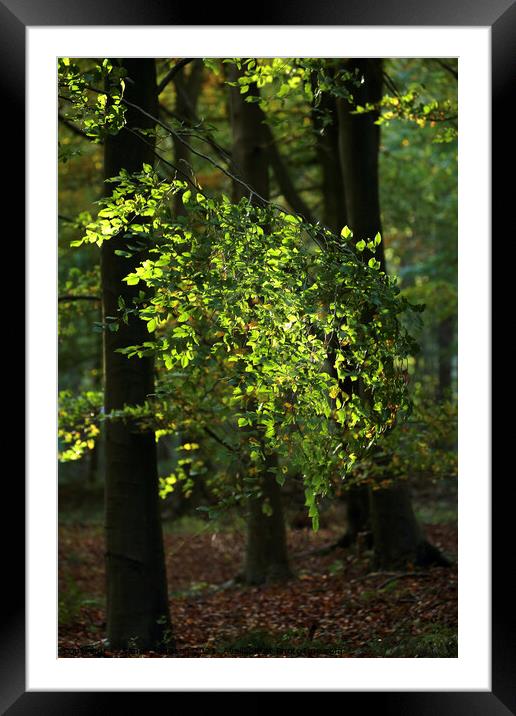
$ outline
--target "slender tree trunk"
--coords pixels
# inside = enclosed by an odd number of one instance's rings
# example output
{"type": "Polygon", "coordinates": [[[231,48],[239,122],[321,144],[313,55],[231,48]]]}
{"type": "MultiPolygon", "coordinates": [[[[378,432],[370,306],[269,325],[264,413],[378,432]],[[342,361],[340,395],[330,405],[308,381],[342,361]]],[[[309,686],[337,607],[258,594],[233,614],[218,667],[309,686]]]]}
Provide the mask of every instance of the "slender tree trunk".
{"type": "MultiPolygon", "coordinates": [[[[142,432],[129,421],[107,420],[105,432],[105,460],[106,478],[105,501],[107,590],[107,635],[111,648],[159,649],[170,635],[170,625],[163,543],[159,507],[156,443],[153,431],[142,432]]],[[[118,348],[141,343],[147,338],[144,322],[132,316],[127,324],[121,323],[118,332],[104,331],[104,351],[105,409],[107,413],[131,405],[142,405],[153,389],[153,362],[148,358],[130,358],[116,352],[118,348]]],[[[119,295],[129,307],[141,288],[128,286],[122,279],[145,257],[141,254],[127,260],[114,252],[125,247],[125,238],[116,238],[104,243],[101,254],[101,268],[103,316],[117,316],[119,295]]],[[[153,164],[152,148],[125,128],[117,135],[107,137],[105,143],[105,178],[117,175],[123,167],[131,172],[141,170],[143,162],[153,164]]],[[[155,65],[152,59],[127,59],[122,61],[130,80],[126,82],[126,98],[156,117],[157,111],[155,65]]],[[[128,128],[152,128],[152,122],[130,106],[126,114],[128,128]]]]}
{"type": "MultiPolygon", "coordinates": [[[[323,223],[338,236],[343,227],[349,223],[347,213],[345,187],[340,160],[339,127],[336,99],[329,92],[324,92],[317,107],[312,108],[312,119],[316,140],[316,151],[321,170],[323,205],[323,223]]],[[[345,491],[343,498],[347,507],[347,524],[346,531],[335,546],[346,547],[355,544],[359,535],[363,533],[370,534],[368,491],[366,487],[353,485],[345,491]]],[[[331,370],[336,378],[339,378],[334,368],[337,346],[331,343],[328,358],[331,370]]],[[[348,394],[353,393],[354,385],[348,378],[341,382],[341,389],[348,394]]]]}
{"type": "MultiPolygon", "coordinates": [[[[271,580],[285,579],[290,575],[287,553],[285,523],[281,497],[281,491],[274,474],[267,472],[268,468],[277,466],[277,455],[269,455],[265,461],[260,479],[261,496],[248,500],[248,523],[246,561],[244,572],[247,583],[258,584],[271,580]],[[266,514],[263,509],[266,504],[271,508],[273,514],[266,514]]],[[[267,143],[269,138],[264,129],[262,112],[256,104],[245,102],[245,96],[241,95],[238,87],[232,87],[230,94],[230,109],[233,134],[233,153],[234,171],[252,187],[266,200],[269,196],[269,165],[267,143]]],[[[237,182],[233,184],[233,197],[236,202],[246,195],[254,203],[260,203],[260,199],[255,195],[249,196],[249,191],[237,182]]],[[[258,93],[257,88],[252,86],[249,93],[258,93]]],[[[235,68],[232,79],[236,79],[238,75],[235,68]]]]}
{"type": "MultiPolygon", "coordinates": [[[[173,78],[176,92],[175,113],[178,118],[184,122],[184,126],[189,127],[197,121],[197,105],[202,88],[204,65],[203,60],[199,58],[191,62],[189,75],[184,68],[173,78]]],[[[177,135],[173,134],[174,164],[182,172],[188,176],[193,177],[193,171],[191,165],[192,158],[189,146],[178,139],[177,135]]],[[[186,214],[186,208],[182,199],[182,193],[178,192],[173,199],[173,216],[177,217],[186,214]]],[[[175,498],[175,506],[178,513],[189,506],[195,504],[195,499],[186,498],[181,492],[175,498]]],[[[204,490],[203,479],[199,474],[194,482],[193,493],[202,494],[204,490]]],[[[180,437],[181,446],[187,443],[195,442],[186,431],[180,437]]],[[[187,475],[189,476],[190,469],[187,463],[184,468],[187,475]]]]}
{"type": "MultiPolygon", "coordinates": [[[[230,111],[233,140],[232,154],[235,173],[258,192],[261,197],[268,199],[270,192],[268,151],[267,146],[269,138],[266,134],[263,124],[263,115],[259,107],[254,103],[245,102],[246,95],[239,94],[241,89],[237,86],[230,88],[230,111]]],[[[235,181],[233,185],[233,197],[236,202],[245,197],[249,198],[253,203],[260,204],[260,200],[256,195],[252,194],[240,183],[235,181]]],[[[231,70],[231,81],[236,81],[239,75],[237,68],[231,70]]],[[[248,95],[259,93],[257,89],[253,84],[249,90],[248,95]]]]}
{"type": "Polygon", "coordinates": [[[339,135],[336,100],[333,96],[324,91],[318,106],[312,109],[312,121],[315,132],[316,146],[316,154],[321,168],[323,207],[323,221],[324,225],[338,235],[344,226],[348,223],[344,183],[339,158],[339,135]]]}
{"type": "MultiPolygon", "coordinates": [[[[339,125],[339,147],[342,172],[346,195],[347,217],[356,241],[373,237],[381,229],[378,164],[379,154],[380,127],[374,123],[377,117],[375,112],[356,114],[351,113],[356,104],[364,105],[368,102],[378,102],[382,96],[382,59],[354,59],[347,62],[347,70],[358,70],[363,74],[365,81],[358,89],[353,87],[354,103],[342,98],[337,98],[337,105],[339,125]]],[[[375,254],[382,264],[382,270],[386,270],[382,243],[375,254]]]]}
{"type": "MultiPolygon", "coordinates": [[[[353,105],[379,102],[382,96],[383,74],[382,59],[348,59],[347,69],[358,70],[365,80],[358,88],[352,88],[353,103],[341,97],[337,100],[339,122],[340,156],[345,188],[348,219],[356,241],[374,237],[377,232],[381,232],[378,165],[379,161],[380,127],[375,122],[377,115],[375,111],[352,115],[353,105]]],[[[369,493],[370,514],[376,563],[383,568],[394,568],[410,562],[415,564],[448,563],[438,550],[426,541],[414,515],[408,485],[399,484],[385,489],[371,489],[369,493]]],[[[385,257],[382,242],[374,255],[381,264],[381,270],[386,271],[385,257]]]]}
{"type": "MultiPolygon", "coordinates": [[[[202,87],[203,65],[202,59],[195,59],[191,65],[190,74],[186,76],[184,67],[175,77],[174,82],[176,93],[176,99],[175,112],[178,118],[183,121],[187,127],[195,121],[197,104],[202,87]]],[[[175,164],[181,171],[190,176],[192,172],[191,167],[191,153],[189,147],[179,140],[176,135],[173,135],[174,153],[175,164]]],[[[174,196],[174,215],[178,216],[186,212],[180,192],[174,196]]]]}

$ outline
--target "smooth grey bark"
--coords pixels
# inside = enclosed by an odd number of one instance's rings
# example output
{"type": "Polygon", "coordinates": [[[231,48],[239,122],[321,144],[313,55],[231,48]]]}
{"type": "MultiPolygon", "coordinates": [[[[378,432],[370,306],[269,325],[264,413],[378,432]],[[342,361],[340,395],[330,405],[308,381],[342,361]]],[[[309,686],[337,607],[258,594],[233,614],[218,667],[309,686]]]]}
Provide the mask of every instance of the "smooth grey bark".
{"type": "MultiPolygon", "coordinates": [[[[277,455],[268,455],[262,467],[262,471],[258,478],[261,496],[248,499],[247,537],[246,560],[244,570],[245,581],[250,584],[260,584],[268,581],[288,578],[290,574],[287,552],[285,524],[280,487],[272,473],[268,472],[269,467],[277,467],[277,455]],[[267,503],[272,510],[270,515],[264,513],[263,507],[267,503]]],[[[233,151],[234,172],[256,190],[261,197],[269,199],[269,162],[267,144],[269,138],[263,123],[263,114],[257,104],[245,102],[245,96],[240,94],[239,87],[230,87],[230,111],[233,136],[233,151]]],[[[249,196],[248,190],[239,183],[233,182],[233,200],[238,201],[243,197],[247,197],[256,204],[262,203],[256,195],[249,196]]],[[[231,80],[235,80],[238,76],[237,69],[233,67],[231,80]]],[[[256,86],[251,86],[249,92],[258,93],[256,86]]]]}
{"type": "MultiPolygon", "coordinates": [[[[337,98],[337,106],[339,122],[339,144],[341,165],[346,193],[347,214],[354,241],[371,239],[382,230],[379,191],[379,162],[380,126],[374,123],[378,116],[375,111],[358,114],[353,114],[354,105],[375,104],[381,100],[383,85],[383,64],[381,59],[363,58],[346,60],[346,68],[353,72],[358,71],[364,80],[360,87],[352,87],[353,101],[342,98],[337,98]]],[[[382,489],[369,489],[369,503],[375,562],[381,568],[393,568],[409,563],[423,565],[448,563],[438,550],[427,542],[415,518],[408,486],[401,482],[391,487],[382,489]]],[[[381,263],[381,270],[386,271],[385,255],[382,242],[374,255],[381,263]]]]}
{"type": "MultiPolygon", "coordinates": [[[[142,432],[131,421],[107,420],[105,427],[105,509],[107,596],[107,636],[112,649],[159,649],[165,647],[170,635],[170,622],[162,532],[159,507],[157,461],[155,437],[152,431],[142,432]]],[[[118,348],[141,343],[148,338],[145,325],[138,317],[131,316],[127,324],[122,322],[117,332],[105,331],[103,344],[105,409],[107,413],[124,407],[142,405],[153,389],[154,370],[151,358],[130,358],[116,352],[118,348]]],[[[104,170],[106,178],[117,175],[123,167],[130,172],[141,171],[143,162],[153,164],[153,149],[129,130],[136,128],[152,128],[152,122],[134,108],[128,107],[126,116],[128,129],[107,137],[104,146],[104,170]]],[[[125,248],[126,237],[118,237],[104,243],[101,250],[101,272],[103,317],[117,316],[119,295],[129,307],[141,288],[128,286],[122,279],[146,257],[141,253],[129,259],[116,255],[115,251],[125,248]]],[[[131,81],[126,81],[126,99],[155,116],[157,111],[155,64],[153,59],[126,59],[121,61],[131,81]]],[[[106,185],[106,192],[111,193],[111,185],[106,185]]]]}

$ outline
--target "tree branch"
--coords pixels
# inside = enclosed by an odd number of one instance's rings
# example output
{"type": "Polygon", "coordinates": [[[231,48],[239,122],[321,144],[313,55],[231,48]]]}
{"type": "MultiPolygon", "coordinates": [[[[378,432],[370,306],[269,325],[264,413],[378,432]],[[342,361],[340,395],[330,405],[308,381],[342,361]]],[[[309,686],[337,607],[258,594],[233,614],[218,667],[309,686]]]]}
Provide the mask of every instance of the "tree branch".
{"type": "Polygon", "coordinates": [[[212,135],[204,130],[202,136],[194,132],[196,128],[195,125],[200,125],[201,121],[195,116],[192,118],[192,122],[189,122],[179,115],[162,104],[158,105],[166,115],[175,120],[184,124],[187,124],[189,129],[191,129],[190,136],[197,138],[211,146],[218,156],[225,161],[231,161],[231,152],[219,144],[213,139],[212,135]]]}
{"type": "Polygon", "coordinates": [[[214,432],[209,428],[205,426],[203,429],[209,436],[229,451],[233,453],[237,453],[236,449],[222,438],[220,437],[214,432]]]}
{"type": "Polygon", "coordinates": [[[176,74],[183,68],[194,60],[196,58],[183,58],[176,63],[163,78],[159,83],[157,87],[157,92],[158,96],[162,93],[165,88],[173,79],[176,74]]]}
{"type": "Polygon", "coordinates": [[[68,128],[71,132],[77,136],[91,140],[91,138],[82,130],[65,117],[62,113],[58,113],[58,118],[61,123],[68,128]]]}
{"type": "Polygon", "coordinates": [[[458,80],[458,73],[452,66],[440,59],[436,58],[435,57],[435,62],[457,80],[458,80]]]}
{"type": "MultiPolygon", "coordinates": [[[[136,104],[122,97],[122,103],[135,109],[174,136],[194,154],[202,158],[218,169],[231,179],[245,187],[251,196],[255,196],[266,205],[283,213],[288,215],[297,214],[276,203],[268,200],[263,197],[251,186],[241,178],[237,176],[228,169],[222,166],[209,156],[196,149],[182,138],[178,132],[136,104]]],[[[323,226],[318,227],[319,222],[315,222],[311,224],[316,233],[309,233],[311,239],[324,251],[327,240],[322,230],[323,226]],[[322,237],[324,244],[318,238],[322,237]]],[[[339,246],[341,250],[348,252],[354,253],[351,249],[340,242],[339,246]]],[[[96,88],[89,86],[87,88],[100,94],[106,94],[96,88]]],[[[160,157],[165,163],[171,163],[160,157]]]]}

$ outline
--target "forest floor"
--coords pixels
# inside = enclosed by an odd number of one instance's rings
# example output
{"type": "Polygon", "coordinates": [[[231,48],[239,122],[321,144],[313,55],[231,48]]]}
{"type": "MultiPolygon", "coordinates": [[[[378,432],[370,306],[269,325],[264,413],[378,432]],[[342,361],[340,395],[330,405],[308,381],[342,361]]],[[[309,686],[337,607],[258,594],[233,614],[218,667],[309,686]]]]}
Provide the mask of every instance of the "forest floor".
{"type": "MultiPolygon", "coordinates": [[[[215,531],[212,526],[187,521],[181,530],[165,528],[165,545],[170,603],[176,649],[170,656],[179,657],[426,657],[457,657],[457,535],[456,520],[447,519],[441,523],[425,524],[425,531],[429,539],[451,559],[452,566],[402,572],[374,572],[371,567],[371,553],[348,549],[335,549],[325,554],[319,551],[333,544],[342,534],[342,527],[326,527],[315,533],[308,529],[290,529],[288,533],[289,552],[295,578],[285,583],[248,587],[234,582],[243,562],[244,533],[238,529],[215,531]]],[[[104,561],[104,543],[101,523],[75,523],[59,525],[59,657],[159,657],[165,655],[152,652],[112,652],[105,648],[104,561]]]]}

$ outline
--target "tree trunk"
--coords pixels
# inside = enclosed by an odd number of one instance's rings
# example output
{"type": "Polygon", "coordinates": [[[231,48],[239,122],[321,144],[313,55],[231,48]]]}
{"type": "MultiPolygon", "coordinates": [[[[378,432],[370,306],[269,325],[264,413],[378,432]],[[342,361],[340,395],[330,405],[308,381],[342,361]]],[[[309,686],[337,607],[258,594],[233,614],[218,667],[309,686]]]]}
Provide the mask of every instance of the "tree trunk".
{"type": "MultiPolygon", "coordinates": [[[[258,584],[271,580],[287,578],[290,574],[287,555],[285,523],[281,499],[281,491],[274,474],[267,472],[268,467],[277,466],[277,455],[271,455],[265,461],[260,479],[260,488],[262,496],[248,500],[248,521],[246,562],[244,572],[247,583],[258,584]],[[262,510],[267,503],[273,511],[269,516],[262,510]]],[[[242,178],[265,200],[269,198],[269,164],[267,146],[268,137],[264,129],[262,112],[256,104],[245,102],[245,95],[241,95],[238,86],[230,89],[230,108],[233,137],[233,168],[236,175],[242,178]]],[[[237,201],[246,196],[255,203],[262,203],[260,198],[248,191],[241,183],[233,182],[233,199],[237,201]]],[[[234,67],[231,79],[236,80],[239,74],[234,67]]],[[[249,92],[257,94],[259,90],[255,86],[251,86],[249,92]]]]}
{"type": "Polygon", "coordinates": [[[374,547],[375,565],[379,568],[393,569],[417,563],[418,546],[422,540],[421,532],[414,514],[409,492],[406,486],[397,485],[386,489],[370,490],[370,512],[372,528],[375,539],[374,547]]]}
{"type": "Polygon", "coordinates": [[[312,109],[312,121],[315,132],[316,146],[316,152],[321,170],[323,205],[323,222],[326,227],[338,235],[344,226],[348,223],[345,193],[345,189],[339,157],[339,134],[336,99],[330,94],[324,91],[318,106],[312,109]]]}
{"type": "Polygon", "coordinates": [[[336,544],[336,546],[345,548],[357,543],[360,535],[363,535],[366,539],[366,547],[372,546],[368,487],[359,485],[353,485],[345,492],[345,497],[347,508],[347,526],[346,531],[336,544]]]}
{"type": "MultiPolygon", "coordinates": [[[[153,431],[142,432],[129,421],[107,420],[105,432],[105,463],[106,477],[105,500],[107,590],[107,636],[112,649],[157,649],[165,647],[170,634],[170,624],[162,532],[159,509],[156,445],[153,431]]],[[[117,332],[104,331],[105,412],[142,404],[153,390],[153,364],[150,358],[130,358],[115,351],[119,348],[141,343],[148,338],[145,325],[138,317],[130,317],[127,325],[122,322],[117,332]]],[[[125,236],[104,242],[101,252],[101,269],[103,317],[117,316],[119,295],[129,307],[142,288],[127,285],[122,279],[146,257],[140,254],[128,259],[116,255],[114,251],[125,248],[125,236]]],[[[105,178],[116,176],[123,167],[130,172],[141,170],[143,163],[153,164],[153,149],[125,128],[117,135],[107,137],[105,143],[105,178]]],[[[122,61],[131,81],[126,81],[126,98],[156,117],[157,111],[155,65],[152,59],[126,59],[122,61]]],[[[153,122],[130,106],[126,114],[128,128],[153,128],[153,122]]]]}
{"type": "MultiPolygon", "coordinates": [[[[230,87],[230,113],[233,138],[232,156],[234,173],[249,185],[262,197],[267,200],[270,194],[269,171],[269,161],[267,147],[268,139],[263,124],[263,115],[257,104],[245,102],[246,95],[240,94],[240,87],[230,87]]],[[[263,202],[240,182],[233,181],[233,199],[238,202],[241,198],[246,197],[254,203],[259,205],[263,202]]],[[[232,68],[230,75],[232,82],[237,80],[239,73],[236,68],[232,68]]],[[[258,91],[255,85],[251,85],[248,95],[257,95],[258,91]]]]}
{"type": "MultiPolygon", "coordinates": [[[[364,80],[358,88],[352,87],[353,101],[342,98],[336,99],[339,119],[340,156],[346,194],[347,213],[354,241],[366,240],[381,232],[381,221],[379,191],[379,162],[380,126],[374,123],[378,116],[375,111],[358,114],[350,113],[354,106],[380,102],[382,97],[383,71],[382,59],[349,59],[346,64],[347,69],[360,72],[364,80]]],[[[414,515],[408,485],[400,483],[387,489],[371,489],[369,495],[370,512],[375,561],[384,568],[396,568],[409,562],[424,565],[432,563],[443,564],[447,562],[437,549],[426,541],[414,515]]],[[[375,256],[381,265],[381,270],[386,271],[383,243],[377,248],[375,256]]],[[[369,252],[365,250],[365,261],[369,252]]]]}
{"type": "MultiPolygon", "coordinates": [[[[191,65],[190,74],[186,77],[184,68],[175,76],[174,81],[176,92],[176,99],[175,112],[178,118],[185,122],[186,128],[195,122],[197,104],[202,85],[202,80],[204,65],[202,59],[195,59],[191,65]]],[[[191,153],[189,147],[178,139],[176,135],[173,135],[174,155],[175,164],[179,170],[188,176],[192,176],[191,161],[191,153]]],[[[173,203],[174,215],[178,216],[186,213],[181,193],[177,193],[174,197],[173,203]]]]}
{"type": "Polygon", "coordinates": [[[265,470],[260,479],[261,496],[248,499],[247,537],[245,576],[246,584],[262,584],[267,582],[288,579],[291,575],[288,562],[285,525],[280,488],[276,480],[275,474],[265,471],[270,467],[277,467],[277,458],[274,454],[267,459],[264,468],[265,470]],[[272,510],[272,514],[267,514],[263,511],[264,505],[272,510]]]}
{"type": "MultiPolygon", "coordinates": [[[[312,119],[316,140],[316,151],[321,170],[323,205],[323,224],[337,235],[348,222],[345,187],[339,155],[339,125],[336,99],[329,92],[323,92],[318,107],[312,108],[312,119]]],[[[370,535],[368,490],[364,487],[354,485],[345,491],[343,498],[347,507],[347,530],[334,546],[348,547],[356,543],[359,535],[365,533],[370,535]]],[[[336,379],[339,379],[334,368],[337,346],[334,340],[330,342],[329,358],[330,368],[336,379]]],[[[349,378],[339,382],[342,390],[348,394],[353,393],[354,383],[349,378]]]]}
{"type": "MultiPolygon", "coordinates": [[[[352,87],[354,101],[350,102],[343,98],[337,98],[337,105],[339,124],[339,147],[349,226],[353,230],[355,242],[372,238],[381,230],[378,163],[379,153],[380,127],[374,123],[377,118],[377,112],[352,114],[355,104],[364,105],[368,102],[376,103],[382,98],[382,59],[353,59],[346,62],[346,68],[352,71],[357,69],[364,77],[364,82],[358,89],[352,87]]],[[[379,245],[375,254],[385,271],[383,244],[379,245]]]]}
{"type": "Polygon", "coordinates": [[[449,566],[449,561],[441,554],[439,550],[428,542],[425,538],[415,516],[408,487],[402,484],[398,484],[385,489],[373,489],[369,491],[370,501],[370,514],[374,543],[374,556],[375,566],[380,569],[395,569],[415,565],[424,567],[433,565],[444,566],[449,566]]]}

